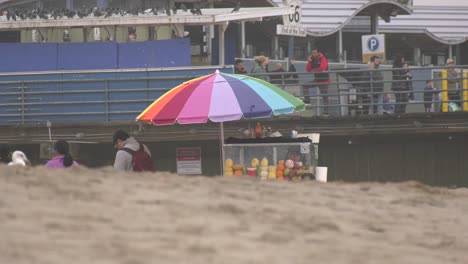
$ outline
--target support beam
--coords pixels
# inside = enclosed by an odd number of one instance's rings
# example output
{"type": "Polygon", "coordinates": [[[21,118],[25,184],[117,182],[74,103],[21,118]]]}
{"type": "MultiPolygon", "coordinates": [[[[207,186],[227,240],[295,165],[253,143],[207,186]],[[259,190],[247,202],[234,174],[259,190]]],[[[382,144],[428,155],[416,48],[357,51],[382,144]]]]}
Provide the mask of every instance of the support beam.
{"type": "Polygon", "coordinates": [[[241,25],[241,56],[242,58],[246,58],[246,47],[245,30],[245,22],[243,21],[242,20],[241,25]]]}
{"type": "Polygon", "coordinates": [[[66,0],[66,8],[70,10],[73,10],[74,8],[74,0],[66,0]]]}
{"type": "MultiPolygon", "coordinates": [[[[205,26],[207,41],[207,61],[209,65],[212,65],[213,63],[213,40],[215,36],[215,29],[214,25],[205,26]]],[[[212,1],[209,5],[210,9],[214,8],[214,4],[212,1]]]]}
{"type": "MultiPolygon", "coordinates": [[[[457,44],[455,47],[455,63],[459,65],[461,64],[461,54],[460,45],[462,44],[457,44]]],[[[466,71],[467,70],[463,71],[466,72],[466,71]]]]}
{"type": "Polygon", "coordinates": [[[83,28],[82,33],[83,31],[83,42],[88,42],[88,28],[83,28]]]}
{"type": "Polygon", "coordinates": [[[379,31],[378,26],[378,18],[377,14],[372,14],[370,18],[371,18],[371,34],[378,34],[379,31]]]}
{"type": "Polygon", "coordinates": [[[112,29],[109,29],[109,27],[104,27],[104,28],[106,31],[109,37],[109,41],[114,41],[115,39],[115,31],[114,33],[112,29]]]}
{"type": "Polygon", "coordinates": [[[108,7],[109,5],[109,1],[107,0],[97,0],[96,6],[99,8],[103,9],[104,7],[104,9],[108,7]]]}
{"type": "Polygon", "coordinates": [[[343,37],[342,30],[341,28],[338,32],[338,54],[339,62],[342,63],[343,63],[344,58],[342,57],[344,56],[343,53],[343,37]]]}
{"type": "Polygon", "coordinates": [[[413,51],[414,57],[413,55],[413,60],[415,64],[415,65],[420,66],[421,66],[421,49],[419,48],[414,48],[414,53],[413,51]]]}
{"type": "Polygon", "coordinates": [[[289,36],[288,51],[288,56],[290,60],[294,60],[294,36],[289,36]]]}
{"type": "Polygon", "coordinates": [[[448,58],[453,58],[453,56],[452,45],[449,45],[448,50],[448,58]]]}
{"type": "Polygon", "coordinates": [[[130,26],[134,27],[142,25],[169,25],[173,24],[188,25],[217,24],[228,23],[231,21],[242,21],[247,20],[252,21],[256,21],[260,20],[264,17],[269,17],[280,16],[290,13],[289,7],[277,7],[275,8],[244,8],[242,12],[236,12],[232,13],[232,8],[202,9],[203,15],[194,15],[181,12],[176,15],[169,16],[165,15],[151,16],[112,16],[107,18],[90,16],[82,18],[74,18],[70,19],[66,18],[52,19],[32,19],[12,21],[2,21],[0,24],[0,30],[16,30],[36,28],[53,28],[87,27],[120,26],[130,26]]]}
{"type": "Polygon", "coordinates": [[[184,25],[178,24],[173,24],[172,27],[174,32],[177,37],[182,38],[184,37],[184,25]]]}
{"type": "Polygon", "coordinates": [[[214,28],[212,25],[206,26],[207,25],[203,26],[206,31],[205,33],[206,41],[206,51],[207,61],[209,65],[212,65],[212,56],[213,38],[214,28]]]}
{"type": "Polygon", "coordinates": [[[38,33],[40,37],[40,42],[47,42],[47,37],[48,33],[47,30],[41,29],[37,28],[39,29],[36,29],[36,30],[38,33]]]}
{"type": "Polygon", "coordinates": [[[219,46],[218,44],[219,52],[219,65],[224,66],[225,62],[225,37],[224,35],[228,25],[229,24],[226,23],[218,25],[218,32],[219,46]]]}
{"type": "Polygon", "coordinates": [[[278,35],[275,35],[273,38],[272,42],[273,52],[273,58],[276,59],[280,59],[279,56],[279,39],[278,35]]]}
{"type": "Polygon", "coordinates": [[[148,33],[148,40],[152,41],[155,40],[155,27],[150,25],[147,27],[148,33]]]}

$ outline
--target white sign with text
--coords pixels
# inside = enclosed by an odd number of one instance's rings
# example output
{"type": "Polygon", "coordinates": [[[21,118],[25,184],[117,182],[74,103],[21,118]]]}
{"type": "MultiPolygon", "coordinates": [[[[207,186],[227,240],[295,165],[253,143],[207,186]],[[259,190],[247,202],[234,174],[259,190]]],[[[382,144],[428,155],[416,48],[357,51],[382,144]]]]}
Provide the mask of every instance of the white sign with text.
{"type": "Polygon", "coordinates": [[[283,18],[283,25],[277,25],[277,35],[285,35],[305,37],[307,33],[305,28],[303,28],[301,24],[302,20],[302,0],[283,0],[284,5],[294,9],[294,14],[284,15],[283,18]]]}

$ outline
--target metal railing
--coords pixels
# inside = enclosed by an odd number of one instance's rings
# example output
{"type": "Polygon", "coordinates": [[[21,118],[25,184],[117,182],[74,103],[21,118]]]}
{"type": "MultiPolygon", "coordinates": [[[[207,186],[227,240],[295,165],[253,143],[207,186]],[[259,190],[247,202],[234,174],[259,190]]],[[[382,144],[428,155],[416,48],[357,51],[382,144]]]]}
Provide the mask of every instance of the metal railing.
{"type": "Polygon", "coordinates": [[[308,102],[308,108],[314,110],[314,115],[330,114],[337,116],[382,114],[403,114],[410,113],[468,111],[468,66],[457,66],[453,69],[446,67],[415,67],[394,69],[389,66],[384,66],[378,70],[369,70],[367,65],[361,65],[363,68],[349,69],[339,69],[327,71],[330,80],[327,84],[315,81],[313,73],[303,71],[293,72],[280,71],[274,73],[272,69],[266,73],[249,75],[267,80],[308,102]],[[425,89],[427,80],[433,80],[433,90],[425,89]],[[452,69],[457,72],[458,76],[451,76],[452,69]]]}
{"type": "MultiPolygon", "coordinates": [[[[330,115],[341,116],[395,114],[434,112],[468,111],[468,66],[456,66],[459,76],[451,77],[446,67],[412,67],[408,69],[392,69],[384,66],[379,70],[368,70],[365,64],[361,68],[351,69],[335,69],[327,72],[331,81],[322,87],[315,81],[313,73],[306,72],[298,66],[297,72],[270,72],[263,74],[251,74],[252,76],[268,78],[273,83],[299,98],[307,100],[307,94],[310,100],[303,115],[320,116],[326,112],[330,115]],[[426,80],[433,80],[435,90],[424,90],[426,80]],[[408,71],[412,73],[412,79],[405,77],[408,71]],[[410,94],[413,98],[409,99],[410,94]]],[[[97,78],[69,79],[0,81],[0,125],[43,123],[48,120],[56,122],[108,122],[133,120],[142,110],[165,92],[183,82],[197,76],[187,74],[174,76],[111,78],[97,78]]]]}

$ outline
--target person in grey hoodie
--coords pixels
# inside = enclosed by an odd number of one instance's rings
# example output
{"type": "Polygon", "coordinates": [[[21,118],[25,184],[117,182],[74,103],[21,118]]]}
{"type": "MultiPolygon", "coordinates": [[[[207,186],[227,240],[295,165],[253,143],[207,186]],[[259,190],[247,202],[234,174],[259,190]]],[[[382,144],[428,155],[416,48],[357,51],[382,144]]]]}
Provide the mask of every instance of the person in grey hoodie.
{"type": "MultiPolygon", "coordinates": [[[[127,148],[134,151],[138,151],[140,148],[140,144],[135,138],[131,137],[124,130],[120,129],[114,133],[113,137],[113,141],[114,147],[118,149],[115,160],[114,165],[115,170],[128,171],[133,171],[133,156],[128,152],[122,149],[127,148]]],[[[145,152],[151,157],[151,153],[146,145],[143,145],[145,152]]]]}

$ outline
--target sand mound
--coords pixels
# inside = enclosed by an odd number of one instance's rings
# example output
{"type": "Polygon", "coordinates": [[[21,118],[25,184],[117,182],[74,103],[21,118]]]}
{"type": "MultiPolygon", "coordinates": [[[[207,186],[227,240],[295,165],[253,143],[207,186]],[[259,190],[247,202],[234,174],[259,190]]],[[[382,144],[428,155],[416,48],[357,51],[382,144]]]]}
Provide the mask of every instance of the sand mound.
{"type": "Polygon", "coordinates": [[[468,231],[468,189],[433,188],[414,182],[395,184],[361,183],[357,184],[304,182],[300,183],[261,181],[249,178],[227,178],[185,177],[164,173],[150,174],[116,173],[110,168],[95,170],[84,169],[51,171],[44,168],[22,168],[0,167],[0,263],[58,263],[118,263],[127,264],[150,263],[393,263],[467,263],[468,231]]]}

